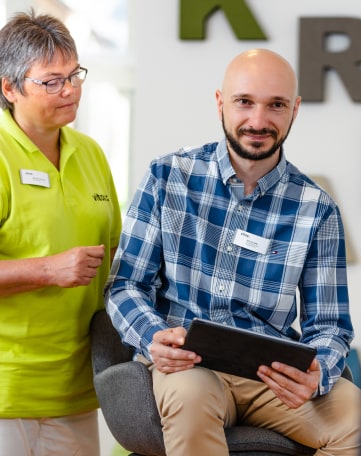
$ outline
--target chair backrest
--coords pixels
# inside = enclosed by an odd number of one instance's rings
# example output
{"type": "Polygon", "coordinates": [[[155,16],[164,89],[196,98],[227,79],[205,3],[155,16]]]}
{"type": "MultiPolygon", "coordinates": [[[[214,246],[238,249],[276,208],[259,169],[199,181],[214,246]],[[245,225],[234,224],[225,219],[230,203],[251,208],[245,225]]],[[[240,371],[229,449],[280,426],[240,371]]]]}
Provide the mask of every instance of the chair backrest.
{"type": "Polygon", "coordinates": [[[119,335],[113,326],[110,319],[105,310],[98,312],[95,314],[91,323],[90,338],[91,336],[92,356],[93,370],[95,375],[96,374],[103,371],[110,366],[132,360],[134,351],[132,347],[126,346],[122,343],[119,335]]]}

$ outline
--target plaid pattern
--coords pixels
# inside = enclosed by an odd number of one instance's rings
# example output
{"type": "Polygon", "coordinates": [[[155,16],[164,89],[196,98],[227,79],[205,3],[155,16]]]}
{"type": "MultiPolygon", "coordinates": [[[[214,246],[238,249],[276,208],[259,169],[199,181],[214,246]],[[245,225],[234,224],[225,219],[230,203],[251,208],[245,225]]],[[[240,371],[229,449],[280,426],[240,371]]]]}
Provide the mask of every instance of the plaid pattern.
{"type": "Polygon", "coordinates": [[[282,152],[278,166],[258,181],[257,187],[252,195],[244,196],[242,183],[236,177],[230,162],[226,145],[224,141],[167,155],[152,162],[131,204],[124,222],[120,245],[110,275],[107,307],[114,324],[125,341],[150,359],[149,348],[154,333],[169,326],[188,326],[195,316],[282,337],[297,337],[291,324],[299,317],[302,331],[301,340],[318,348],[318,356],[323,372],[322,394],[329,390],[342,371],[353,333],[349,315],[344,235],[341,219],[337,205],[324,191],[286,160],[282,152]],[[233,242],[238,229],[269,239],[269,250],[264,254],[243,248],[233,242]]]}

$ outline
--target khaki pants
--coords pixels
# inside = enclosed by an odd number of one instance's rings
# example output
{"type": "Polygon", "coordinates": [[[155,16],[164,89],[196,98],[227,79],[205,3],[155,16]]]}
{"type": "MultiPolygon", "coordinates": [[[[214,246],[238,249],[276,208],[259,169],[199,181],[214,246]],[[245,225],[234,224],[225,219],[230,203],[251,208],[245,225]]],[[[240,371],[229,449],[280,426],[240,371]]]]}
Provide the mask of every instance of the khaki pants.
{"type": "Polygon", "coordinates": [[[284,405],[269,389],[264,383],[224,374],[199,367],[176,373],[162,374],[152,365],[153,384],[154,392],[161,419],[167,456],[229,456],[223,427],[228,427],[240,422],[244,424],[260,426],[275,430],[302,444],[318,449],[315,455],[360,456],[360,426],[361,392],[359,388],[347,380],[341,378],[330,393],[310,401],[297,409],[291,409],[284,405]]]}
{"type": "Polygon", "coordinates": [[[97,415],[97,411],[93,411],[88,413],[64,417],[52,418],[30,419],[0,419],[0,456],[99,456],[100,452],[99,447],[99,441],[97,415]]]}

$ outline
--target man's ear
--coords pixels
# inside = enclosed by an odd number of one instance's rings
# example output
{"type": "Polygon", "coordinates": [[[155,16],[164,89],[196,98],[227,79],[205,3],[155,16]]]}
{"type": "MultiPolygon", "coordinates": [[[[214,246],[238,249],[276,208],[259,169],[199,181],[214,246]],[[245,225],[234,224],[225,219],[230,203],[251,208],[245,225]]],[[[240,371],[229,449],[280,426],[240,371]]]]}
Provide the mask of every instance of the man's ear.
{"type": "Polygon", "coordinates": [[[17,92],[12,84],[5,78],[3,78],[1,82],[2,90],[2,92],[5,97],[10,103],[14,103],[17,99],[17,92]]]}
{"type": "Polygon", "coordinates": [[[217,108],[218,112],[219,120],[222,120],[223,103],[223,99],[222,92],[219,90],[217,90],[215,96],[216,94],[216,98],[217,108]]]}
{"type": "Polygon", "coordinates": [[[301,96],[297,96],[297,98],[296,98],[293,110],[293,115],[292,120],[294,121],[296,118],[298,114],[299,109],[301,102],[301,96]]]}

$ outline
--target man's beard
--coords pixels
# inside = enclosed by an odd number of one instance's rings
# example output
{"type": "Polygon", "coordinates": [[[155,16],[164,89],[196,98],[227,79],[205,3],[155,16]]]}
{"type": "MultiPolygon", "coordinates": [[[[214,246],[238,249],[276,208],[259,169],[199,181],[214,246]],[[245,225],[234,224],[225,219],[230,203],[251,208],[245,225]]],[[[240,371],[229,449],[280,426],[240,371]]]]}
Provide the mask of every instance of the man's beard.
{"type": "MultiPolygon", "coordinates": [[[[255,161],[259,161],[270,157],[274,155],[279,149],[282,145],[286,139],[290,131],[292,125],[292,121],[285,136],[281,138],[277,141],[277,134],[275,130],[265,128],[260,130],[256,130],[251,128],[247,129],[240,129],[238,132],[239,137],[245,133],[249,133],[255,135],[261,135],[268,134],[272,136],[275,140],[274,145],[269,149],[262,152],[251,152],[241,145],[238,139],[234,136],[226,129],[224,119],[223,112],[222,115],[222,124],[225,135],[228,142],[233,151],[240,157],[246,159],[255,161]]],[[[258,149],[262,147],[262,142],[253,141],[252,146],[254,149],[258,149]]]]}

